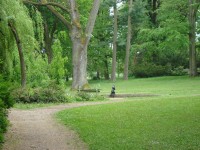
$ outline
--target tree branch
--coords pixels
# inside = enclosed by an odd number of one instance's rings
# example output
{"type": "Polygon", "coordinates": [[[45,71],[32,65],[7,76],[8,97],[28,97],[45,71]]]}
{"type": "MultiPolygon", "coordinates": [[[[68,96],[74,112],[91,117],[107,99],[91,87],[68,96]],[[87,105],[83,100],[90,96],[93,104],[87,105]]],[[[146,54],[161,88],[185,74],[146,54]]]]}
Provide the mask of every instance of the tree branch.
{"type": "Polygon", "coordinates": [[[23,3],[28,4],[36,5],[41,6],[45,6],[49,5],[58,7],[63,10],[69,13],[70,12],[69,9],[68,9],[62,5],[57,3],[51,2],[41,3],[40,1],[40,3],[29,1],[31,0],[23,0],[23,3]]]}
{"type": "Polygon", "coordinates": [[[59,20],[69,29],[71,29],[71,24],[65,19],[63,15],[58,12],[53,6],[56,6],[68,12],[69,12],[69,10],[61,5],[57,3],[49,2],[45,1],[47,0],[42,0],[41,3],[34,2],[27,0],[23,0],[23,3],[35,5],[42,6],[46,6],[59,20]]]}
{"type": "Polygon", "coordinates": [[[86,41],[85,46],[89,43],[91,36],[94,26],[97,15],[100,5],[100,0],[94,0],[92,9],[90,13],[89,19],[88,20],[85,32],[86,34],[86,41]]]}

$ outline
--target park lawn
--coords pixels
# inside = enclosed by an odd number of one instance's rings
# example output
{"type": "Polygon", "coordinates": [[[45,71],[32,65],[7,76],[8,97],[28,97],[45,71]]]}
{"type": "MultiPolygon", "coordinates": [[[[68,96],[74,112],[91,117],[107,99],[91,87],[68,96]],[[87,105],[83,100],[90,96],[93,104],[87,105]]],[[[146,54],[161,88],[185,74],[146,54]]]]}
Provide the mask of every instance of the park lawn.
{"type": "Polygon", "coordinates": [[[86,142],[91,150],[119,150],[146,149],[175,150],[179,149],[183,150],[194,149],[199,149],[200,145],[200,95],[195,97],[193,97],[158,99],[150,99],[152,100],[144,99],[140,100],[138,99],[126,102],[102,105],[81,107],[62,111],[56,114],[58,119],[63,123],[78,132],[83,141],[86,142]]]}
{"type": "Polygon", "coordinates": [[[184,76],[167,76],[165,77],[144,78],[135,78],[124,81],[123,79],[119,79],[118,78],[116,82],[102,80],[98,81],[90,81],[90,84],[91,88],[97,88],[101,89],[101,93],[105,94],[109,94],[111,90],[112,85],[115,85],[116,89],[116,94],[120,93],[139,94],[156,94],[162,96],[168,96],[172,97],[185,96],[199,95],[200,87],[200,77],[190,78],[192,77],[184,76]]]}
{"type": "MultiPolygon", "coordinates": [[[[130,93],[134,94],[141,93],[157,94],[157,97],[134,98],[130,98],[125,102],[111,104],[92,106],[88,106],[62,111],[56,114],[57,117],[61,122],[70,127],[78,133],[84,142],[86,142],[91,150],[117,150],[121,149],[125,150],[138,149],[156,149],[164,150],[172,149],[174,150],[179,149],[183,150],[190,149],[199,149],[200,145],[200,93],[199,95],[200,87],[200,78],[178,77],[158,77],[160,78],[134,79],[127,81],[120,80],[114,83],[115,84],[117,93],[130,93]]],[[[113,83],[109,81],[99,81],[97,82],[92,82],[91,85],[101,87],[102,91],[106,91],[110,90],[113,83]]]]}

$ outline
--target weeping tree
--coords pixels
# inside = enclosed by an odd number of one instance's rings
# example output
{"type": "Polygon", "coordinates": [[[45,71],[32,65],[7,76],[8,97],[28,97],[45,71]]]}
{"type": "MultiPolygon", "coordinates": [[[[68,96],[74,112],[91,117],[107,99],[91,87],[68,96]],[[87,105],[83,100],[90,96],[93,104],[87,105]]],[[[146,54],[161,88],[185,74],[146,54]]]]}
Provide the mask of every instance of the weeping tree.
{"type": "Polygon", "coordinates": [[[24,52],[27,51],[31,50],[34,46],[34,34],[32,24],[32,22],[28,15],[26,8],[17,0],[16,1],[8,0],[4,0],[6,1],[1,1],[0,5],[1,15],[1,29],[2,33],[0,36],[2,37],[3,35],[4,40],[2,41],[1,42],[3,46],[3,50],[8,52],[9,51],[11,52],[16,49],[18,50],[20,63],[21,73],[21,83],[22,87],[25,87],[26,83],[26,67],[24,56],[24,52]]]}
{"type": "Polygon", "coordinates": [[[6,17],[6,13],[5,15],[3,8],[2,10],[2,2],[0,2],[0,17],[1,15],[0,22],[0,74],[2,74],[8,78],[12,77],[11,76],[12,68],[11,61],[12,63],[11,56],[11,51],[9,51],[14,44],[14,42],[13,38],[10,33],[8,29],[8,24],[2,19],[6,17]]]}
{"type": "Polygon", "coordinates": [[[69,31],[69,35],[72,43],[72,52],[73,74],[73,78],[72,89],[85,88],[89,87],[88,86],[87,75],[87,50],[88,46],[94,26],[100,4],[100,0],[94,0],[90,14],[88,18],[87,24],[85,29],[81,23],[80,17],[79,8],[76,1],[74,0],[68,0],[67,2],[61,1],[60,2],[54,1],[48,2],[47,0],[35,1],[24,0],[22,1],[26,4],[30,4],[34,5],[47,7],[49,11],[51,11],[65,26],[67,31],[68,30],[69,31]],[[60,11],[58,10],[62,10],[62,14],[60,11]]]}

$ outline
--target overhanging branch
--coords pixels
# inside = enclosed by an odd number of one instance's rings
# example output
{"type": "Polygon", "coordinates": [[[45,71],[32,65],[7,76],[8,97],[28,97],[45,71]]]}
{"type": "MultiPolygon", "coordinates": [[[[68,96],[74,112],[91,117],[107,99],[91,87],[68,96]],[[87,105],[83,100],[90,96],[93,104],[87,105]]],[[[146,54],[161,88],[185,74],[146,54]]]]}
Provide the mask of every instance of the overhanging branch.
{"type": "Polygon", "coordinates": [[[63,10],[67,11],[69,14],[69,10],[61,5],[61,4],[56,3],[52,2],[45,2],[47,1],[39,3],[27,0],[23,0],[23,3],[28,4],[36,5],[41,6],[46,6],[59,20],[69,29],[71,29],[71,24],[65,19],[63,15],[58,12],[53,6],[56,6],[62,9],[63,10]]]}
{"type": "Polygon", "coordinates": [[[41,3],[40,1],[40,3],[27,0],[23,0],[23,3],[28,4],[36,5],[41,6],[45,6],[49,5],[58,7],[63,10],[69,13],[70,12],[69,9],[68,9],[62,5],[57,3],[51,2],[41,3]]]}

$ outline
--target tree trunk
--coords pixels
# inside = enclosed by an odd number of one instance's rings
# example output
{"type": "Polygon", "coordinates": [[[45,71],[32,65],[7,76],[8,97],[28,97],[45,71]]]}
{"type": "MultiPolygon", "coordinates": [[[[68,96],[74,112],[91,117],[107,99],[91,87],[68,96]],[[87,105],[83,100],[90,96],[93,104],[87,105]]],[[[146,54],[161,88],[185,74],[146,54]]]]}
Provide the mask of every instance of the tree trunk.
{"type": "Polygon", "coordinates": [[[157,26],[157,9],[159,8],[160,4],[160,0],[148,0],[149,12],[150,19],[152,23],[152,25],[157,26]]]}
{"type": "Polygon", "coordinates": [[[192,76],[197,76],[197,70],[196,53],[196,48],[195,44],[196,32],[196,16],[198,8],[198,6],[194,5],[196,2],[195,0],[189,0],[189,13],[188,17],[189,23],[189,43],[190,41],[189,46],[189,75],[192,76]]]}
{"type": "Polygon", "coordinates": [[[113,44],[113,48],[112,63],[112,71],[111,80],[114,81],[116,80],[116,58],[117,44],[117,4],[116,6],[117,0],[115,0],[114,9],[114,29],[113,44]]]}
{"type": "Polygon", "coordinates": [[[95,0],[93,4],[92,10],[91,10],[87,26],[85,32],[84,36],[83,33],[82,35],[83,31],[81,27],[78,9],[77,10],[76,2],[73,0],[69,0],[69,2],[71,10],[71,14],[72,26],[70,35],[73,46],[72,47],[72,51],[73,59],[72,57],[73,65],[73,78],[72,89],[80,89],[78,88],[84,89],[89,88],[88,82],[87,79],[87,49],[91,36],[92,30],[93,32],[94,25],[99,8],[100,4],[100,0],[95,0]]]}
{"type": "Polygon", "coordinates": [[[24,88],[26,85],[26,71],[24,57],[22,49],[22,44],[17,31],[15,27],[11,21],[9,21],[8,24],[14,36],[17,46],[20,60],[21,76],[21,86],[24,88]]]}
{"type": "Polygon", "coordinates": [[[109,80],[109,73],[108,62],[107,57],[109,56],[105,56],[104,65],[105,63],[104,76],[105,80],[109,80]]]}
{"type": "Polygon", "coordinates": [[[51,63],[53,59],[53,51],[51,45],[52,47],[53,39],[53,34],[55,33],[56,27],[56,21],[55,21],[52,29],[50,33],[49,28],[47,23],[45,20],[44,25],[44,36],[45,48],[48,60],[48,64],[52,64],[51,63]]]}
{"type": "Polygon", "coordinates": [[[100,72],[98,70],[96,73],[96,79],[99,80],[100,80],[100,72]]]}
{"type": "Polygon", "coordinates": [[[124,80],[128,80],[129,61],[130,54],[131,40],[132,33],[130,32],[132,31],[131,28],[132,28],[131,25],[131,18],[132,6],[132,2],[134,1],[130,0],[129,1],[129,8],[128,23],[128,29],[127,36],[126,51],[125,63],[124,70],[124,80]]]}

